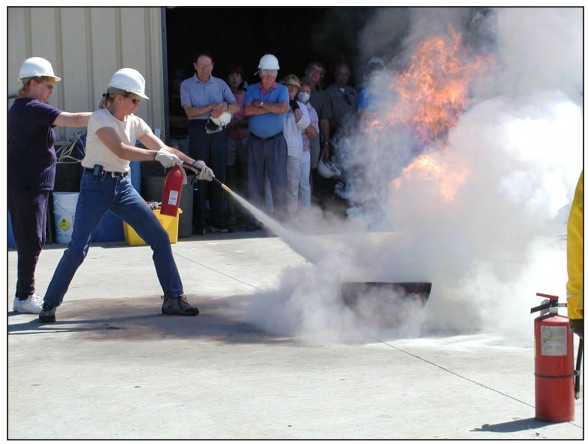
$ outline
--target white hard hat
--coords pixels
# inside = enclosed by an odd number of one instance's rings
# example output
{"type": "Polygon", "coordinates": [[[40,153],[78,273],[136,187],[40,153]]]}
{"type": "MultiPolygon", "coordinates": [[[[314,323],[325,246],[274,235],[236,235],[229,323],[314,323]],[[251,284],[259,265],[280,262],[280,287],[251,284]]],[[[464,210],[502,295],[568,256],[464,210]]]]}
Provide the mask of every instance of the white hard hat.
{"type": "Polygon", "coordinates": [[[55,76],[51,63],[47,60],[40,57],[31,57],[24,61],[20,68],[18,81],[21,81],[27,78],[36,77],[51,77],[55,79],[55,81],[60,81],[61,77],[55,76]]]}
{"type": "Polygon", "coordinates": [[[145,99],[149,99],[145,94],[145,79],[137,70],[130,68],[122,68],[115,72],[110,81],[108,86],[116,88],[133,93],[145,99]]]}
{"type": "Polygon", "coordinates": [[[232,114],[228,112],[224,112],[218,117],[211,117],[212,122],[221,127],[227,126],[230,122],[232,118],[232,114]]]}
{"type": "Polygon", "coordinates": [[[367,65],[367,69],[368,71],[385,69],[384,68],[385,65],[384,62],[381,58],[378,57],[373,57],[368,61],[367,65]]]}
{"type": "Polygon", "coordinates": [[[320,175],[324,178],[328,179],[339,176],[341,175],[341,171],[329,160],[323,159],[321,158],[318,162],[317,166],[317,170],[320,175]]]}
{"type": "Polygon", "coordinates": [[[273,69],[278,70],[280,69],[279,65],[278,60],[274,55],[270,54],[265,54],[260,60],[258,67],[258,69],[273,69]]]}

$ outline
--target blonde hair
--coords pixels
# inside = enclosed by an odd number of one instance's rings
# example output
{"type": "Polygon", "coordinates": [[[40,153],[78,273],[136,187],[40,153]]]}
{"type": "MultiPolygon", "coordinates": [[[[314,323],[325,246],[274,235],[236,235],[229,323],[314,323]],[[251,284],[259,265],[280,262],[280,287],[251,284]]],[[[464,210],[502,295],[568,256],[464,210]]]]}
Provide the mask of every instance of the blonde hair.
{"type": "Polygon", "coordinates": [[[125,97],[129,97],[132,93],[122,89],[114,87],[108,87],[107,92],[103,95],[98,104],[98,108],[103,109],[108,107],[112,103],[114,98],[118,95],[121,95],[125,97]]]}
{"type": "Polygon", "coordinates": [[[31,77],[23,78],[22,80],[23,86],[19,89],[18,93],[17,93],[19,97],[27,96],[30,85],[30,81],[34,79],[37,83],[41,83],[45,81],[51,81],[55,82],[55,77],[37,76],[35,77],[31,77]]]}

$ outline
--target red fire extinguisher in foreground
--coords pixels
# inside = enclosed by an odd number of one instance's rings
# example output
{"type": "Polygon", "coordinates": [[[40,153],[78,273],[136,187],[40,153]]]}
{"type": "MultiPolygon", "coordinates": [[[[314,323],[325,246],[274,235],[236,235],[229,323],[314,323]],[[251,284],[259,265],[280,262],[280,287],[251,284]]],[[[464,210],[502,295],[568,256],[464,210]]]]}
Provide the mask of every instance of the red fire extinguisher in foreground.
{"type": "Polygon", "coordinates": [[[184,173],[181,167],[176,164],[167,175],[165,181],[160,214],[176,217],[177,215],[180,203],[182,187],[184,180],[184,173]]]}
{"type": "Polygon", "coordinates": [[[545,297],[549,300],[537,307],[531,308],[531,313],[542,310],[541,316],[534,320],[535,356],[535,405],[536,419],[551,422],[565,422],[574,420],[574,411],[575,389],[574,379],[575,375],[573,363],[573,334],[569,325],[569,319],[558,314],[557,307],[565,307],[566,303],[558,303],[558,297],[537,292],[537,296],[545,297]]]}

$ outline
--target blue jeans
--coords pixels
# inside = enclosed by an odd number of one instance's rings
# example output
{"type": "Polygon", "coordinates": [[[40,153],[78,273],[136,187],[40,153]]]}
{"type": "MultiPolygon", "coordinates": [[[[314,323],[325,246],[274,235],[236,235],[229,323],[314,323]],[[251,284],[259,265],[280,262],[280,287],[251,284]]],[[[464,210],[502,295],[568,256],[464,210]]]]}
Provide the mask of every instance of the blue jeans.
{"type": "Polygon", "coordinates": [[[156,272],[165,297],[176,297],[183,294],[183,286],[173,256],[169,236],[152,211],[132,185],[129,177],[112,177],[109,173],[102,176],[94,176],[86,171],[81,178],[80,193],[75,212],[72,238],[55,271],[44,298],[44,302],[53,306],[59,306],[62,302],[75,273],[87,255],[91,240],[103,215],[109,210],[133,227],[139,236],[151,246],[156,272]]]}

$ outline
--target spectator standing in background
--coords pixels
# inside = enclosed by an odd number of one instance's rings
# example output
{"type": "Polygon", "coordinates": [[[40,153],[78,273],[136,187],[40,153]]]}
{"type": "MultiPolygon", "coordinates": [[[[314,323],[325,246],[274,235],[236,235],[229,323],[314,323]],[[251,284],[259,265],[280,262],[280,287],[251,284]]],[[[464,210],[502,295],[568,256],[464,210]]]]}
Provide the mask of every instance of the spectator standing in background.
{"type": "Polygon", "coordinates": [[[299,195],[301,172],[301,160],[303,152],[303,146],[302,133],[310,124],[310,119],[305,105],[297,101],[297,96],[301,86],[300,81],[296,75],[290,74],[280,82],[288,87],[289,99],[289,107],[285,116],[284,131],[284,136],[286,140],[288,149],[287,168],[288,211],[291,216],[297,211],[299,195]]]}
{"type": "MultiPolygon", "coordinates": [[[[248,164],[249,196],[250,202],[259,208],[263,208],[265,178],[266,172],[270,183],[275,214],[278,219],[284,220],[287,212],[287,158],[288,154],[286,140],[283,133],[284,129],[284,114],[288,111],[289,97],[287,86],[276,83],[279,66],[278,58],[271,54],[267,54],[260,58],[258,73],[261,81],[250,86],[247,90],[244,102],[244,115],[249,118],[249,125],[250,135],[248,139],[248,149],[249,153],[248,164]]],[[[251,230],[262,228],[256,223],[250,223],[246,229],[251,230]]]]}
{"type": "MultiPolygon", "coordinates": [[[[227,159],[226,182],[228,186],[242,196],[247,198],[247,174],[248,156],[247,143],[249,135],[248,118],[244,116],[243,109],[243,105],[246,93],[246,89],[244,85],[242,68],[237,65],[230,65],[228,69],[227,82],[239,106],[239,110],[233,114],[233,118],[228,125],[228,144],[227,159]]],[[[231,226],[236,224],[236,202],[231,195],[227,196],[228,215],[227,224],[231,226]]]]}
{"type": "Polygon", "coordinates": [[[339,130],[351,122],[357,110],[357,104],[358,94],[356,89],[348,84],[351,74],[351,72],[348,64],[344,62],[340,62],[335,65],[334,76],[336,81],[326,89],[325,92],[330,102],[332,113],[332,117],[329,122],[330,131],[333,138],[339,130]]]}
{"type": "MultiPolygon", "coordinates": [[[[319,118],[320,138],[320,147],[319,158],[324,158],[328,159],[330,156],[330,126],[329,122],[332,117],[332,112],[329,100],[325,92],[319,88],[320,82],[325,70],[324,65],[320,62],[315,61],[308,64],[305,70],[305,77],[309,79],[312,90],[310,102],[315,109],[319,118]]],[[[329,184],[318,174],[314,161],[311,163],[311,175],[313,194],[319,205],[323,204],[328,193],[329,184]]],[[[311,160],[315,160],[312,156],[311,160]]]]}
{"type": "MultiPolygon", "coordinates": [[[[214,170],[216,178],[223,183],[226,179],[226,171],[228,142],[227,131],[223,128],[211,123],[210,118],[218,118],[224,113],[232,114],[239,111],[239,106],[231,90],[225,81],[211,75],[214,65],[213,59],[207,54],[200,54],[194,61],[195,74],[181,83],[180,93],[181,97],[181,104],[189,120],[189,152],[191,157],[202,160],[214,170]]],[[[209,187],[207,181],[198,181],[198,188],[194,192],[193,227],[193,234],[201,235],[206,233],[206,203],[209,187]]],[[[224,191],[219,186],[212,186],[210,190],[211,225],[210,232],[226,232],[230,231],[225,222],[224,207],[225,200],[224,191]]]]}
{"type": "Polygon", "coordinates": [[[300,165],[300,178],[299,201],[299,206],[304,209],[310,208],[311,204],[311,187],[310,182],[311,160],[311,146],[315,143],[317,155],[316,158],[318,162],[319,136],[319,120],[316,110],[311,105],[309,100],[311,96],[312,90],[310,83],[306,77],[301,80],[301,88],[298,94],[298,100],[304,104],[308,112],[310,120],[310,125],[302,132],[303,146],[303,150],[300,165]]]}
{"type": "Polygon", "coordinates": [[[368,62],[366,68],[362,85],[358,92],[358,100],[357,107],[359,116],[364,116],[369,108],[373,101],[372,95],[369,91],[369,84],[373,76],[384,69],[384,63],[382,59],[378,57],[373,57],[368,62]]]}

